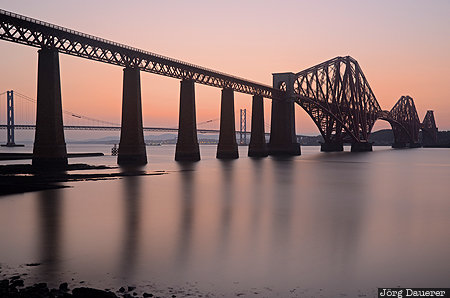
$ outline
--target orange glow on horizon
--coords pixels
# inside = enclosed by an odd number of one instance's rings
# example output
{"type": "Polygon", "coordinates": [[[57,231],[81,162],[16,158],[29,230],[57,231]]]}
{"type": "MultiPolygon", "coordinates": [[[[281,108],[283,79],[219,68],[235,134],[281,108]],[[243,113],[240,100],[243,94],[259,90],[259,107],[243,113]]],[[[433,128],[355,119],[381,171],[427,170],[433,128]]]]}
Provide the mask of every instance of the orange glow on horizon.
{"type": "MultiPolygon", "coordinates": [[[[154,13],[152,18],[144,18],[147,8],[132,14],[111,7],[106,13],[99,4],[94,4],[89,13],[70,4],[71,16],[62,8],[45,9],[45,5],[12,3],[4,4],[5,9],[154,52],[270,85],[273,72],[299,71],[336,56],[350,55],[358,61],[382,108],[388,111],[402,95],[410,95],[415,101],[420,120],[428,110],[434,110],[439,130],[450,130],[450,90],[448,82],[450,75],[450,39],[450,21],[446,12],[450,11],[450,3],[442,1],[431,4],[422,2],[406,5],[384,1],[373,3],[363,3],[356,1],[345,1],[346,6],[334,2],[307,4],[290,1],[259,3],[239,3],[240,11],[231,10],[226,6],[203,1],[177,4],[182,11],[173,11],[173,7],[167,3],[145,3],[154,13]],[[297,22],[301,18],[303,24],[317,24],[314,30],[297,22]],[[162,22],[171,12],[171,23],[162,22]],[[337,24],[333,19],[334,15],[342,15],[337,24]],[[341,34],[339,28],[347,28],[347,34],[341,34]],[[180,16],[190,15],[190,23],[180,16]],[[234,12],[232,19],[228,13],[234,12]]],[[[111,122],[121,122],[122,68],[61,54],[60,61],[63,108],[77,113],[111,122]]],[[[178,126],[179,80],[141,72],[141,88],[144,125],[174,127],[178,126]]],[[[0,40],[0,92],[13,89],[32,97],[36,97],[37,49],[0,40]]],[[[197,123],[220,117],[220,89],[196,84],[197,123]]],[[[307,114],[296,108],[296,125],[298,134],[318,134],[318,130],[307,114]]],[[[247,130],[251,128],[251,96],[235,93],[235,112],[237,129],[239,124],[239,109],[247,108],[247,130]]],[[[270,123],[270,99],[265,104],[266,123],[270,123]]]]}

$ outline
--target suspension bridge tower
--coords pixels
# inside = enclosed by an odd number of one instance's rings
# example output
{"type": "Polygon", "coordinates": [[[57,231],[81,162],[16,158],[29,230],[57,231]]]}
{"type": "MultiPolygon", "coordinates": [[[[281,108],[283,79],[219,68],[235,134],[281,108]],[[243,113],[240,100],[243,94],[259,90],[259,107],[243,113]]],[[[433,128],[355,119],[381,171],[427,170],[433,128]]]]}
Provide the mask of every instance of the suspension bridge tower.
{"type": "Polygon", "coordinates": [[[246,109],[240,109],[240,124],[239,145],[247,145],[246,132],[247,132],[246,129],[246,109]]]}
{"type": "Polygon", "coordinates": [[[24,145],[15,143],[14,126],[14,94],[13,90],[6,92],[7,96],[7,106],[6,110],[7,114],[7,143],[4,145],[1,146],[12,147],[23,147],[24,145]]]}

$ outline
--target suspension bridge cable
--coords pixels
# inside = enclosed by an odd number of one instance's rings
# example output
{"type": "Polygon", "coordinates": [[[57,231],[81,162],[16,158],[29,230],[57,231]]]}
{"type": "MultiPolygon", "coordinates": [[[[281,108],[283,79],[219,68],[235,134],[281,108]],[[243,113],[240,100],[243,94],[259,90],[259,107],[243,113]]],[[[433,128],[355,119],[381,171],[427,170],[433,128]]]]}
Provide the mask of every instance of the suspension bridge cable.
{"type": "Polygon", "coordinates": [[[212,119],[205,121],[197,123],[197,127],[198,126],[214,122],[219,120],[219,118],[215,118],[217,119],[212,119]]]}
{"type": "MultiPolygon", "coordinates": [[[[63,113],[72,117],[86,120],[91,121],[97,122],[99,124],[106,124],[112,126],[120,126],[120,124],[115,123],[101,120],[93,118],[79,114],[72,112],[68,110],[62,109],[63,113]]],[[[24,99],[28,101],[33,103],[37,103],[37,100],[35,99],[15,91],[15,94],[24,99]]]]}

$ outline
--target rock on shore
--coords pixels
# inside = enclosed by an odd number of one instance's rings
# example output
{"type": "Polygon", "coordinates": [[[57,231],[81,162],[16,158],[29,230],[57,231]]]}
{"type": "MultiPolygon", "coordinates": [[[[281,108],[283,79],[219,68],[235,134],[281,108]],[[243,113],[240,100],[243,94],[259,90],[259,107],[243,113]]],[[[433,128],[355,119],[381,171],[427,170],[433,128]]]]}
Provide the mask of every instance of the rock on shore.
{"type": "MultiPolygon", "coordinates": [[[[67,283],[62,283],[58,289],[52,289],[48,287],[46,283],[39,283],[25,287],[24,282],[19,276],[14,276],[8,279],[0,280],[0,298],[27,298],[31,297],[36,298],[109,298],[128,297],[137,297],[136,293],[130,294],[123,287],[119,292],[119,296],[108,290],[103,290],[86,287],[80,287],[70,290],[67,283]]],[[[144,293],[142,297],[153,297],[153,294],[144,293]]],[[[134,290],[134,287],[128,287],[129,292],[130,291],[134,290]]]]}

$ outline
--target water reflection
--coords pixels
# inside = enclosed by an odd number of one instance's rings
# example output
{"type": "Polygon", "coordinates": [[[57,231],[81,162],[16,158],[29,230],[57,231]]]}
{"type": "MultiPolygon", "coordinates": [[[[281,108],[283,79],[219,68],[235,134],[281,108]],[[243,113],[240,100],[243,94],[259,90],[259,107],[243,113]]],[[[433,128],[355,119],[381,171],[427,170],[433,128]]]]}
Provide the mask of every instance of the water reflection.
{"type": "Polygon", "coordinates": [[[286,280],[291,279],[290,274],[292,259],[291,259],[294,247],[292,244],[292,216],[297,211],[293,209],[293,198],[300,199],[302,193],[296,193],[294,188],[296,179],[294,170],[295,158],[275,157],[271,157],[267,160],[268,166],[265,175],[269,176],[268,183],[264,188],[268,193],[268,203],[265,209],[268,209],[268,218],[267,227],[263,232],[267,241],[264,245],[267,245],[267,254],[262,258],[262,262],[266,263],[266,273],[263,278],[271,279],[276,283],[282,283],[286,280]],[[272,271],[276,271],[280,274],[272,274],[272,271]]]}
{"type": "Polygon", "coordinates": [[[219,189],[219,208],[220,212],[218,221],[219,226],[218,237],[219,237],[218,244],[218,257],[223,258],[227,253],[229,251],[231,227],[233,219],[233,201],[235,197],[234,176],[233,174],[236,160],[220,160],[221,176],[221,189],[219,189]]]}
{"type": "Polygon", "coordinates": [[[180,171],[180,192],[179,199],[180,203],[179,230],[177,249],[176,256],[176,264],[184,268],[187,266],[191,253],[193,236],[193,232],[195,220],[195,199],[196,193],[195,170],[198,163],[192,162],[179,162],[178,164],[180,171]]]}
{"type": "Polygon", "coordinates": [[[305,296],[321,297],[316,289],[330,290],[322,297],[339,297],[340,293],[353,286],[369,289],[379,285],[396,286],[442,286],[450,270],[448,253],[450,249],[448,183],[450,159],[447,151],[399,151],[390,150],[357,156],[346,152],[335,154],[321,154],[314,152],[290,159],[252,159],[244,158],[234,161],[215,160],[215,148],[208,147],[212,153],[199,164],[173,163],[173,152],[161,146],[157,168],[169,170],[167,175],[123,178],[117,180],[73,183],[74,188],[31,193],[0,200],[2,215],[15,214],[7,219],[1,231],[0,260],[20,260],[21,264],[30,260],[40,262],[42,266],[32,267],[32,273],[50,282],[67,273],[88,281],[99,281],[95,286],[99,287],[108,282],[116,288],[125,285],[122,275],[139,283],[139,279],[179,286],[196,281],[203,292],[224,292],[224,297],[236,296],[235,289],[257,288],[262,297],[267,295],[260,289],[286,290],[278,297],[305,296]],[[14,217],[25,216],[28,209],[37,214],[36,224],[20,221],[8,224],[14,217]],[[311,289],[307,295],[285,293],[298,286],[311,289]],[[112,280],[104,272],[111,272],[112,280]],[[37,237],[36,248],[32,245],[37,237]],[[175,167],[180,171],[169,171],[175,167]]]}
{"type": "Polygon", "coordinates": [[[265,183],[265,176],[264,159],[258,158],[251,158],[250,161],[252,167],[253,179],[247,182],[251,184],[250,188],[251,190],[251,203],[250,220],[251,222],[249,228],[249,245],[255,244],[258,237],[260,233],[257,232],[262,232],[263,206],[265,200],[264,193],[265,195],[264,188],[260,186],[265,183]]]}
{"type": "Polygon", "coordinates": [[[37,267],[40,275],[47,277],[49,282],[55,281],[58,276],[58,272],[60,268],[59,264],[62,252],[61,251],[61,231],[63,230],[62,223],[63,214],[62,213],[62,189],[54,189],[52,190],[42,191],[38,192],[37,200],[38,202],[38,209],[39,231],[40,235],[39,240],[39,253],[41,266],[37,267]]]}
{"type": "Polygon", "coordinates": [[[139,245],[141,213],[141,176],[135,176],[136,171],[140,171],[140,169],[126,169],[124,173],[130,174],[130,176],[125,176],[123,180],[123,186],[124,219],[123,238],[122,242],[123,246],[121,259],[120,270],[124,277],[131,278],[135,270],[136,262],[139,253],[138,249],[139,245]]]}
{"type": "MultiPolygon", "coordinates": [[[[309,211],[312,216],[309,218],[307,234],[310,242],[310,255],[323,257],[318,262],[331,265],[328,271],[332,280],[327,282],[339,284],[344,278],[347,282],[356,276],[355,268],[359,255],[359,244],[362,237],[361,233],[365,228],[365,206],[368,199],[370,184],[370,166],[364,162],[360,162],[352,156],[351,160],[347,160],[348,156],[342,156],[324,155],[319,163],[315,163],[308,174],[312,175],[311,180],[314,184],[308,186],[315,189],[313,198],[308,199],[309,211]]],[[[312,267],[318,264],[311,264],[312,267]]]]}
{"type": "Polygon", "coordinates": [[[273,164],[273,186],[274,184],[272,202],[273,205],[272,209],[273,239],[273,243],[282,244],[288,247],[290,241],[289,237],[291,232],[292,204],[294,196],[299,197],[301,196],[301,192],[297,192],[293,191],[293,187],[295,187],[295,179],[294,166],[295,162],[293,158],[289,157],[276,157],[271,160],[273,164]]]}

